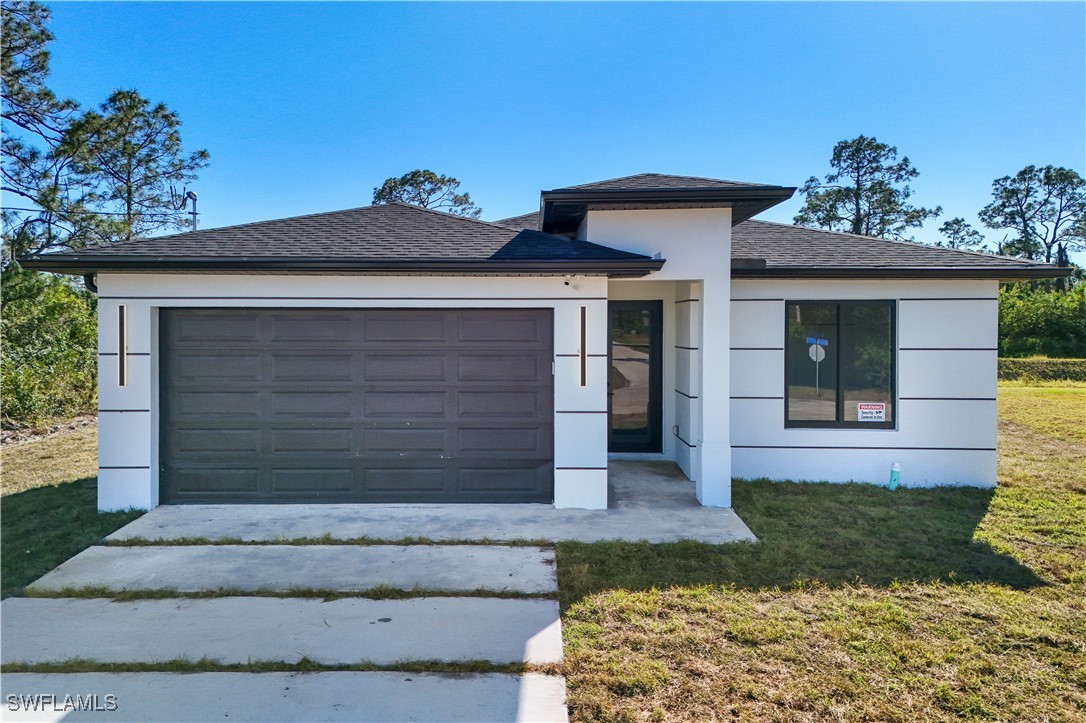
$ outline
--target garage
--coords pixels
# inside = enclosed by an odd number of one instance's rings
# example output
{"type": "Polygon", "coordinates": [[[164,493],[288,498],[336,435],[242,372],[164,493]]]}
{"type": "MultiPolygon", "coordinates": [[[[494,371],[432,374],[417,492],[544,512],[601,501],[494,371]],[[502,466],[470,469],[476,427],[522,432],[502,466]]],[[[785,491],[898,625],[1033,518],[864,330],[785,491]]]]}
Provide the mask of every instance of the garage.
{"type": "Polygon", "coordinates": [[[160,433],[160,490],[163,503],[279,503],[406,502],[410,503],[553,502],[553,310],[547,309],[336,309],[164,308],[159,313],[160,433]]]}

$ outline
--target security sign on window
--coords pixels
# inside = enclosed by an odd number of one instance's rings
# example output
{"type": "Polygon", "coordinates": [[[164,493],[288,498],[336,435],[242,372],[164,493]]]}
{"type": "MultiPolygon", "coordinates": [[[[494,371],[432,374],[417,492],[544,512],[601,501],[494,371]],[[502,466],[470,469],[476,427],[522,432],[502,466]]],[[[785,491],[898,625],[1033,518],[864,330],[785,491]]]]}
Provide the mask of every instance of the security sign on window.
{"type": "Polygon", "coordinates": [[[857,421],[862,422],[886,422],[886,403],[862,402],[857,402],[857,421]]]}

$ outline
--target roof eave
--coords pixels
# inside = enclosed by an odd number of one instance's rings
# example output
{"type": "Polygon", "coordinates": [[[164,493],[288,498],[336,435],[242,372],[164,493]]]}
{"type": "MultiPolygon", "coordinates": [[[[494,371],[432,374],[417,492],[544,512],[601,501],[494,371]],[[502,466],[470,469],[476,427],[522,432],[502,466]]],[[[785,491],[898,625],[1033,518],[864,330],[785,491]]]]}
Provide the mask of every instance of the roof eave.
{"type": "Polygon", "coordinates": [[[746,186],[733,188],[638,189],[558,189],[541,192],[541,228],[544,232],[563,233],[572,232],[588,210],[602,206],[611,209],[681,206],[692,207],[733,207],[733,226],[792,197],[797,188],[777,186],[746,186]],[[563,207],[563,213],[555,213],[557,207],[563,207]]]}
{"type": "Polygon", "coordinates": [[[20,263],[26,269],[64,274],[81,275],[96,273],[248,273],[353,274],[408,274],[412,273],[509,275],[538,274],[552,275],[589,274],[617,277],[640,277],[659,270],[666,263],[664,259],[560,260],[446,260],[390,260],[255,258],[148,257],[120,256],[108,258],[64,254],[55,256],[19,259],[20,263]]]}
{"type": "Polygon", "coordinates": [[[732,278],[832,279],[982,279],[1004,281],[1057,278],[1070,276],[1072,269],[1065,267],[1046,266],[1001,268],[969,267],[893,267],[871,268],[845,267],[770,267],[764,268],[732,268],[732,278]]]}

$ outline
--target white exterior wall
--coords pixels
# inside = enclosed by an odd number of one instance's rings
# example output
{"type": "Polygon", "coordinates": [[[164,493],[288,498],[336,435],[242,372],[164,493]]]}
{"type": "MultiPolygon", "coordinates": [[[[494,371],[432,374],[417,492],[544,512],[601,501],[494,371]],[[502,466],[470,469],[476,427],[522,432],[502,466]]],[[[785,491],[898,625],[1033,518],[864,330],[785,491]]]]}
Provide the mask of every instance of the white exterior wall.
{"type": "Polygon", "coordinates": [[[607,506],[607,427],[606,404],[607,360],[607,279],[578,277],[567,287],[562,278],[516,277],[470,277],[104,274],[99,276],[99,456],[98,503],[101,510],[133,508],[150,509],[158,504],[158,309],[171,307],[390,308],[552,308],[554,313],[555,395],[555,507],[603,508],[607,506]],[[127,386],[118,387],[117,308],[122,303],[128,308],[127,386]],[[588,370],[586,387],[579,386],[580,307],[587,308],[588,370]]]}
{"type": "Polygon", "coordinates": [[[673,426],[679,426],[674,457],[688,477],[696,482],[697,499],[705,506],[731,506],[731,451],[729,441],[729,366],[731,209],[647,209],[589,211],[577,235],[591,242],[666,259],[663,269],[642,280],[616,281],[609,284],[617,299],[659,299],[650,283],[673,281],[673,309],[664,312],[665,330],[670,318],[675,328],[672,346],[665,345],[665,357],[674,356],[674,376],[669,376],[665,365],[665,397],[671,396],[675,416],[669,421],[665,402],[664,432],[666,437],[673,426]],[[644,283],[644,292],[637,290],[644,283]]]}
{"type": "Polygon", "coordinates": [[[901,482],[908,486],[959,484],[988,487],[996,485],[996,412],[998,313],[998,283],[994,281],[807,281],[736,279],[732,286],[731,397],[730,404],[734,474],[737,478],[886,483],[892,462],[902,464],[901,482]],[[852,299],[897,300],[897,344],[895,429],[786,429],[784,425],[784,373],[785,301],[852,299]]]}

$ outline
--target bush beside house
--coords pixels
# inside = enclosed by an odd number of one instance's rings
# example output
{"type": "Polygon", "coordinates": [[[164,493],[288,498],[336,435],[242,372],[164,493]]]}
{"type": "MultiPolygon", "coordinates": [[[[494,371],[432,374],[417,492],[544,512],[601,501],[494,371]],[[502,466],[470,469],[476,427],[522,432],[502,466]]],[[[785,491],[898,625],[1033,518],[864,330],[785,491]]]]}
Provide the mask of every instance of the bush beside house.
{"type": "Polygon", "coordinates": [[[1027,283],[1007,284],[1000,292],[999,307],[999,357],[1020,357],[1041,356],[1061,359],[1072,358],[1086,358],[1086,283],[1079,283],[1067,291],[1033,288],[1027,283]]]}
{"type": "Polygon", "coordinates": [[[96,355],[97,351],[96,296],[84,290],[77,289],[61,278],[49,277],[41,293],[33,297],[17,299],[4,304],[0,329],[0,342],[4,351],[0,363],[0,388],[2,392],[2,415],[4,427],[34,426],[58,418],[68,418],[96,408],[96,355]]]}

